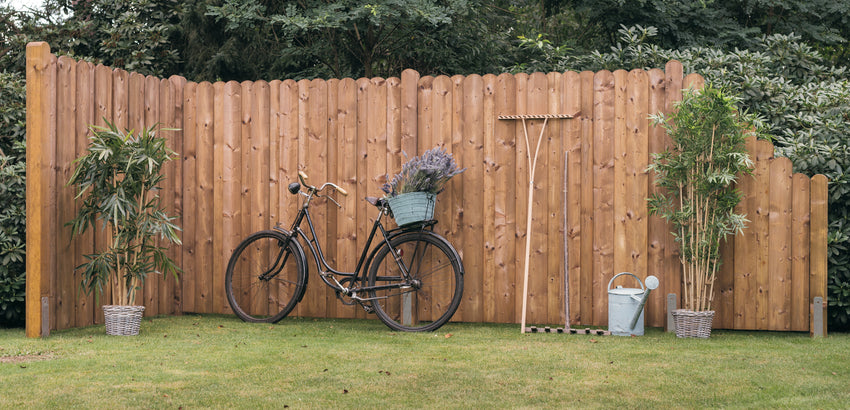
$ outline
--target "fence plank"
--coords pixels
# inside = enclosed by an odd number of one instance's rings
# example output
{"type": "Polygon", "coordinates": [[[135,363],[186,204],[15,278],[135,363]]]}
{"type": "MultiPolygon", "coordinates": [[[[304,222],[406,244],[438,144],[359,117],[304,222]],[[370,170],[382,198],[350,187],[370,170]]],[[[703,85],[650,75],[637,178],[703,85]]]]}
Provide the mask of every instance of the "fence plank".
{"type": "Polygon", "coordinates": [[[278,80],[273,80],[269,82],[269,93],[267,106],[263,107],[269,117],[268,132],[269,139],[268,143],[269,155],[269,202],[268,219],[271,227],[281,221],[281,201],[286,193],[286,188],[287,182],[280,173],[281,165],[281,151],[280,146],[285,137],[281,131],[281,108],[280,106],[281,98],[280,94],[282,81],[278,80]]]}
{"type": "MultiPolygon", "coordinates": [[[[459,146],[454,145],[453,127],[460,127],[461,123],[453,125],[453,118],[456,109],[461,109],[453,105],[455,98],[462,98],[462,92],[452,93],[455,87],[452,78],[442,75],[433,79],[428,94],[430,101],[423,107],[431,110],[422,118],[426,122],[425,133],[419,136],[419,154],[438,145],[454,156],[455,161],[462,166],[466,166],[465,161],[459,146]]],[[[459,209],[462,213],[464,208],[462,193],[458,188],[462,182],[462,178],[457,178],[451,182],[444,193],[438,195],[437,204],[437,219],[442,222],[436,226],[437,232],[451,241],[455,239],[458,252],[465,256],[465,249],[456,242],[462,237],[462,232],[458,226],[460,219],[454,215],[459,209]]],[[[449,297],[447,289],[437,289],[433,300],[444,300],[449,297]]],[[[462,312],[453,319],[457,320],[465,317],[462,312]]]]}
{"type": "MultiPolygon", "coordinates": [[[[625,145],[626,153],[624,164],[625,172],[625,188],[623,197],[625,198],[624,229],[626,244],[625,266],[643,280],[649,274],[647,252],[648,212],[646,199],[648,195],[648,177],[647,168],[649,164],[648,141],[648,133],[649,79],[648,74],[643,70],[631,70],[628,75],[628,87],[625,107],[626,135],[625,145]]],[[[648,304],[648,310],[652,309],[654,305],[648,304]]],[[[650,317],[652,312],[648,312],[646,320],[650,317]]]]}
{"type": "MultiPolygon", "coordinates": [[[[284,185],[298,181],[297,175],[299,164],[299,154],[298,149],[300,141],[299,130],[300,125],[299,110],[299,86],[294,80],[284,80],[280,86],[280,104],[279,133],[282,137],[279,152],[280,161],[279,168],[280,178],[285,181],[284,185]]],[[[283,223],[285,229],[290,229],[289,225],[296,215],[299,199],[297,195],[291,195],[284,191],[281,195],[281,206],[280,219],[283,223]]],[[[294,316],[301,314],[301,308],[297,307],[291,314],[294,316]]],[[[280,293],[279,297],[287,296],[280,293]]]]}
{"type": "Polygon", "coordinates": [[[197,262],[196,230],[198,225],[197,210],[198,193],[197,188],[197,129],[196,125],[197,115],[197,83],[188,82],[184,88],[183,97],[183,125],[183,144],[180,157],[181,161],[183,180],[183,199],[185,203],[183,217],[183,242],[182,246],[184,274],[181,283],[182,292],[181,296],[183,312],[199,312],[196,302],[198,272],[192,270],[188,267],[195,267],[197,262]]]}
{"type": "MultiPolygon", "coordinates": [[[[629,139],[626,118],[626,101],[629,97],[628,93],[629,83],[628,72],[624,70],[614,70],[613,132],[610,141],[613,164],[612,170],[613,182],[611,189],[612,197],[613,235],[611,239],[613,247],[613,273],[630,272],[640,277],[645,273],[635,271],[630,260],[629,242],[626,231],[627,215],[631,194],[629,185],[628,171],[626,163],[633,152],[634,146],[629,139]]],[[[633,279],[629,278],[625,283],[621,280],[616,283],[629,287],[633,287],[633,279]]]]}
{"type": "MultiPolygon", "coordinates": [[[[664,266],[666,281],[661,281],[661,286],[664,290],[663,295],[674,293],[678,295],[681,305],[683,276],[680,258],[679,244],[674,239],[673,235],[666,235],[664,245],[669,257],[665,259],[664,266]]],[[[684,80],[683,67],[680,62],[674,60],[669,62],[665,66],[665,108],[664,112],[670,113],[675,109],[675,105],[682,100],[683,96],[684,80]]],[[[664,136],[664,145],[667,146],[671,143],[670,137],[664,136]]],[[[673,228],[669,225],[665,225],[668,232],[673,228]]]]}
{"type": "MultiPolygon", "coordinates": [[[[338,92],[339,80],[330,78],[326,83],[326,89],[327,109],[325,114],[327,150],[327,156],[326,181],[339,184],[336,174],[339,162],[339,145],[337,119],[339,100],[338,92]]],[[[338,230],[338,222],[340,211],[332,202],[328,201],[327,208],[326,228],[327,230],[324,243],[327,249],[325,251],[327,260],[332,267],[339,268],[339,263],[337,246],[338,230]]],[[[333,292],[327,292],[325,312],[326,317],[339,317],[338,309],[339,303],[333,292]]],[[[343,196],[337,193],[327,193],[334,196],[335,200],[343,196]]],[[[389,112],[389,102],[386,102],[387,109],[389,112]]]]}
{"type": "Polygon", "coordinates": [[[773,157],[773,147],[769,142],[760,140],[756,142],[754,150],[755,166],[753,173],[755,180],[754,186],[755,212],[751,217],[754,229],[756,244],[755,254],[756,264],[755,276],[757,292],[755,301],[756,319],[756,328],[762,330],[770,329],[768,321],[769,311],[770,273],[768,265],[769,261],[769,244],[768,240],[769,222],[770,176],[770,161],[773,157]]]}
{"type": "MultiPolygon", "coordinates": [[[[582,121],[581,116],[567,121],[564,133],[563,149],[569,153],[567,168],[567,218],[566,234],[568,239],[567,259],[569,302],[570,317],[566,323],[576,324],[580,323],[581,313],[581,291],[582,261],[581,244],[585,234],[582,230],[582,220],[581,209],[583,180],[582,179],[582,121]]],[[[583,117],[582,106],[582,92],[581,79],[578,73],[570,71],[564,74],[563,91],[564,97],[564,113],[578,113],[583,117]]]]}
{"type": "Polygon", "coordinates": [[[129,116],[129,93],[130,73],[120,69],[116,69],[112,72],[113,78],[112,83],[113,87],[112,92],[112,113],[111,122],[120,130],[126,129],[131,127],[129,116]]]}
{"type": "MultiPolygon", "coordinates": [[[[108,67],[100,64],[95,67],[95,115],[93,125],[105,126],[107,120],[114,122],[114,116],[113,111],[116,107],[114,101],[119,96],[119,91],[126,86],[126,82],[117,84],[117,87],[115,81],[126,80],[126,72],[123,72],[124,77],[117,75],[118,71],[114,72],[108,67]]],[[[96,230],[93,232],[94,240],[94,250],[99,250],[104,249],[105,239],[104,239],[106,232],[101,230],[96,230]]],[[[92,308],[95,323],[103,323],[102,309],[97,304],[93,304],[92,308]]],[[[101,304],[108,303],[111,299],[111,288],[107,287],[99,301],[101,304]]],[[[88,141],[85,141],[83,145],[88,146],[88,141]]]]}
{"type": "MultiPolygon", "coordinates": [[[[76,62],[68,56],[61,56],[57,60],[56,91],[56,136],[55,155],[57,167],[55,174],[57,187],[64,187],[56,193],[58,219],[60,224],[67,222],[74,218],[74,190],[65,186],[73,171],[72,163],[75,158],[76,104],[76,62]]],[[[73,283],[73,265],[58,262],[55,280],[51,282],[55,288],[50,290],[55,296],[56,328],[68,328],[76,325],[74,309],[76,302],[76,290],[80,286],[73,283]]],[[[69,229],[58,229],[57,245],[55,254],[58,261],[73,260],[74,246],[69,229]]]]}
{"type": "Polygon", "coordinates": [[[807,331],[809,327],[809,289],[810,237],[811,197],[810,180],[806,175],[798,173],[792,176],[792,197],[791,240],[790,244],[792,253],[791,268],[791,282],[792,286],[791,293],[791,331],[807,331]]]}
{"type": "Polygon", "coordinates": [[[593,170],[594,156],[594,140],[593,136],[594,116],[594,72],[585,71],[580,73],[581,81],[581,162],[582,166],[581,179],[581,260],[581,278],[580,282],[581,308],[578,319],[580,323],[594,323],[593,309],[594,295],[593,289],[594,285],[595,260],[593,243],[594,233],[594,174],[593,170]]]}
{"type": "MultiPolygon", "coordinates": [[[[516,322],[515,308],[517,289],[514,274],[517,270],[517,260],[515,234],[517,229],[515,215],[516,211],[515,188],[517,186],[515,168],[516,161],[515,148],[517,143],[515,131],[516,127],[515,121],[498,121],[494,126],[495,154],[494,178],[495,183],[495,214],[494,219],[495,261],[496,267],[494,280],[496,291],[496,321],[503,323],[516,322]]],[[[495,95],[495,115],[516,115],[516,100],[512,94],[516,86],[514,76],[503,74],[498,76],[495,95]]]]}
{"type": "MultiPolygon", "coordinates": [[[[647,274],[657,276],[665,282],[671,280],[668,274],[666,261],[672,258],[670,250],[667,246],[667,237],[671,236],[670,229],[665,220],[657,215],[647,216],[647,274]]],[[[667,87],[664,70],[653,69],[648,72],[649,92],[647,107],[649,113],[660,113],[665,111],[667,87]]],[[[645,317],[647,326],[659,327],[665,325],[665,308],[664,303],[667,293],[663,290],[669,288],[669,283],[661,283],[659,289],[652,294],[648,302],[645,317]]],[[[648,129],[647,149],[650,154],[663,152],[667,147],[666,138],[666,131],[659,125],[651,125],[648,129]]],[[[647,173],[647,197],[651,197],[661,191],[655,186],[656,173],[647,173]]]]}
{"type": "MultiPolygon", "coordinates": [[[[270,172],[269,160],[270,150],[268,142],[270,138],[269,131],[269,113],[267,109],[269,102],[269,84],[264,81],[255,81],[252,86],[250,99],[250,172],[247,184],[250,188],[250,227],[252,232],[269,229],[271,225],[268,216],[269,212],[270,172]]],[[[223,301],[224,293],[223,281],[214,283],[215,287],[216,302],[223,301]]],[[[265,306],[267,310],[273,302],[271,295],[265,294],[261,300],[255,302],[260,306],[265,306]]]]}
{"type": "MultiPolygon", "coordinates": [[[[371,160],[369,149],[369,136],[367,127],[369,122],[368,98],[370,82],[367,78],[356,79],[356,125],[357,129],[356,142],[357,181],[356,190],[356,198],[363,198],[369,196],[374,196],[378,193],[372,185],[368,164],[371,160]]],[[[357,212],[359,219],[356,227],[357,237],[357,249],[362,250],[365,246],[368,238],[369,228],[377,214],[367,202],[360,200],[358,204],[357,212]]],[[[364,313],[357,311],[357,317],[366,317],[364,313]]]]}
{"type": "Polygon", "coordinates": [[[791,329],[791,307],[790,303],[791,291],[791,233],[792,223],[791,219],[792,189],[791,173],[792,167],[791,161],[787,158],[777,158],[772,160],[769,166],[770,177],[768,219],[769,228],[768,241],[769,248],[768,255],[769,289],[768,300],[770,307],[768,323],[770,330],[782,330],[787,331],[791,329]]]}
{"type": "Polygon", "coordinates": [[[469,281],[464,283],[464,320],[483,320],[483,286],[484,250],[480,233],[483,227],[483,189],[484,181],[483,156],[483,80],[481,76],[473,75],[466,78],[463,84],[463,108],[461,121],[464,140],[461,159],[468,168],[464,175],[463,207],[464,211],[463,239],[465,278],[469,281]]]}
{"type": "MultiPolygon", "coordinates": [[[[161,128],[172,129],[167,131],[160,131],[166,139],[166,146],[176,153],[182,145],[182,89],[186,81],[181,77],[173,76],[168,79],[162,79],[160,83],[160,118],[161,128]]],[[[182,169],[179,165],[179,159],[175,159],[167,163],[164,168],[165,180],[163,186],[163,198],[168,216],[179,217],[174,222],[179,226],[183,226],[179,216],[183,214],[181,197],[182,187],[182,169]]],[[[165,286],[160,290],[160,306],[159,311],[163,314],[174,314],[179,312],[180,301],[179,292],[179,282],[171,273],[164,277],[165,286]]],[[[168,255],[178,266],[182,266],[181,253],[179,246],[171,243],[168,247],[168,255]]]]}
{"type": "Polygon", "coordinates": [[[496,113],[496,97],[497,77],[491,74],[483,76],[483,106],[481,143],[483,147],[483,167],[484,179],[482,196],[483,208],[482,220],[483,236],[483,266],[482,271],[483,289],[482,294],[483,314],[483,320],[489,322],[496,322],[496,308],[497,292],[495,276],[496,271],[495,260],[495,189],[496,185],[495,178],[495,139],[486,137],[494,135],[497,120],[496,113]]]}
{"type": "MultiPolygon", "coordinates": [[[[319,185],[327,181],[328,164],[327,129],[327,83],[323,80],[313,80],[308,82],[304,81],[300,82],[302,98],[300,108],[304,113],[305,123],[301,124],[300,134],[305,140],[305,160],[302,164],[306,169],[312,184],[319,185]]],[[[325,286],[308,287],[305,301],[311,315],[320,316],[324,313],[329,295],[325,286]]],[[[317,238],[324,244],[327,237],[328,200],[317,202],[312,209],[317,238]]],[[[381,158],[371,158],[379,161],[381,158]]]]}
{"type": "MultiPolygon", "coordinates": [[[[187,81],[184,77],[176,76],[171,76],[168,80],[172,83],[173,89],[173,100],[174,108],[173,115],[174,127],[178,129],[175,133],[175,137],[173,141],[173,148],[176,154],[173,162],[174,168],[175,191],[174,208],[180,228],[185,227],[184,221],[182,217],[184,213],[183,182],[183,169],[181,165],[180,156],[184,138],[186,125],[183,121],[184,117],[184,101],[183,96],[187,81]]],[[[175,301],[174,311],[176,315],[183,313],[182,304],[182,280],[183,276],[181,273],[180,280],[175,280],[173,297],[175,301]]],[[[184,266],[182,258],[183,254],[181,247],[177,246],[175,249],[175,261],[180,267],[184,266]]]]}
{"type": "MultiPolygon", "coordinates": [[[[447,136],[451,146],[450,150],[463,167],[469,167],[463,163],[464,140],[462,116],[464,93],[464,76],[456,75],[440,84],[439,77],[435,80],[440,86],[445,85],[449,91],[444,101],[448,108],[447,119],[449,124],[440,124],[440,135],[447,136]],[[447,101],[451,101],[451,105],[449,106],[447,101]]],[[[450,234],[446,237],[453,238],[456,242],[463,239],[463,227],[465,223],[465,212],[463,199],[465,191],[464,177],[451,182],[448,193],[451,197],[451,207],[450,234]]],[[[465,311],[465,304],[461,302],[460,307],[452,320],[468,320],[469,316],[465,311]]],[[[456,246],[462,258],[466,257],[464,246],[456,246]]]]}
{"type": "Polygon", "coordinates": [[[211,292],[213,311],[218,312],[225,311],[221,303],[224,299],[224,273],[226,269],[227,257],[224,246],[225,236],[225,223],[224,212],[225,195],[224,191],[225,145],[226,132],[225,123],[226,116],[225,111],[226,98],[225,91],[226,83],[217,81],[213,86],[213,95],[214,101],[213,110],[212,172],[213,176],[212,197],[213,195],[212,210],[213,219],[218,222],[212,225],[213,239],[212,245],[213,253],[211,281],[212,281],[212,292],[211,292]]]}
{"type": "MultiPolygon", "coordinates": [[[[144,124],[145,128],[150,128],[160,123],[161,112],[160,111],[160,86],[161,80],[153,76],[146,76],[144,79],[144,124]]],[[[164,277],[158,274],[148,276],[145,282],[146,304],[145,315],[157,315],[165,312],[160,309],[163,303],[160,299],[161,294],[166,287],[164,277]]],[[[136,131],[140,133],[144,130],[140,128],[136,131]]],[[[159,124],[160,129],[163,124],[159,124]]]]}
{"type": "MultiPolygon", "coordinates": [[[[418,123],[418,133],[414,146],[414,141],[410,140],[406,142],[410,151],[405,150],[405,155],[395,158],[391,156],[387,159],[388,174],[393,175],[401,171],[402,161],[416,154],[421,154],[425,151],[434,147],[444,145],[444,137],[448,142],[450,152],[451,148],[451,137],[450,133],[441,134],[443,124],[440,124],[438,116],[443,115],[451,115],[451,111],[445,111],[444,101],[443,99],[451,88],[451,82],[447,77],[443,76],[438,78],[430,77],[418,78],[421,85],[422,95],[417,101],[417,105],[423,110],[423,114],[418,123]],[[440,86],[444,87],[441,94],[436,88],[440,86]]],[[[451,196],[448,194],[438,195],[435,212],[435,218],[442,223],[435,226],[437,232],[445,235],[451,226],[451,196]]],[[[434,289],[431,298],[417,300],[417,317],[421,320],[428,320],[433,309],[433,301],[444,297],[444,292],[440,289],[434,289]]],[[[450,102],[447,110],[451,109],[450,102]]],[[[448,125],[452,124],[449,120],[448,125]]]]}
{"type": "MultiPolygon", "coordinates": [[[[818,174],[811,178],[811,215],[810,282],[809,289],[810,301],[819,296],[826,300],[827,290],[827,278],[828,230],[828,180],[824,175],[818,174]]],[[[826,334],[826,323],[824,323],[824,334],[826,334]]],[[[826,310],[826,302],[823,309],[826,310]]],[[[824,311],[824,317],[826,317],[826,311],[824,311]]]]}
{"type": "Polygon", "coordinates": [[[594,182],[593,187],[594,230],[593,235],[594,272],[593,277],[593,325],[607,325],[607,283],[614,276],[613,243],[613,185],[614,181],[613,166],[613,145],[607,139],[614,131],[615,77],[610,71],[600,71],[594,77],[593,136],[594,140],[593,163],[594,182]]]}
{"type": "Polygon", "coordinates": [[[413,152],[416,148],[417,144],[419,115],[418,110],[418,84],[420,77],[419,73],[411,69],[405,69],[401,75],[401,111],[401,126],[402,152],[413,152]]]}
{"type": "MultiPolygon", "coordinates": [[[[547,318],[545,322],[551,324],[564,323],[563,243],[563,234],[565,228],[563,224],[563,137],[567,119],[558,120],[549,119],[546,130],[547,149],[539,154],[547,156],[547,167],[540,169],[540,173],[547,173],[547,181],[544,191],[540,193],[545,197],[547,208],[546,216],[544,220],[548,231],[546,236],[545,253],[547,260],[546,270],[547,308],[547,318]]],[[[546,91],[548,98],[548,105],[546,113],[559,114],[564,114],[560,93],[562,81],[562,74],[555,72],[547,74],[548,85],[546,91]]]]}
{"type": "Polygon", "coordinates": [[[213,282],[213,259],[217,256],[213,255],[213,225],[218,223],[213,213],[214,193],[214,163],[213,152],[214,130],[214,86],[207,82],[201,82],[197,88],[197,103],[196,142],[196,186],[197,194],[196,198],[197,228],[195,232],[196,236],[196,264],[198,275],[197,281],[196,308],[201,312],[215,312],[213,282]]]}
{"type": "MultiPolygon", "coordinates": [[[[340,81],[338,88],[338,107],[337,116],[339,155],[340,160],[337,165],[336,178],[349,193],[346,197],[338,198],[342,207],[338,221],[338,231],[337,248],[339,256],[340,269],[349,272],[354,272],[359,254],[357,246],[357,223],[366,219],[358,217],[358,202],[364,202],[356,192],[357,180],[357,109],[356,84],[353,79],[348,78],[340,81]]],[[[338,312],[340,317],[351,318],[355,317],[357,306],[339,307],[338,312]]]]}
{"type": "MultiPolygon", "coordinates": [[[[221,164],[216,164],[215,172],[217,185],[214,191],[215,201],[220,208],[214,212],[219,221],[216,225],[220,226],[221,236],[216,238],[222,253],[217,256],[219,262],[214,274],[224,279],[226,267],[230,257],[240,242],[251,233],[250,228],[242,225],[241,192],[243,186],[242,163],[242,88],[240,83],[232,81],[223,84],[222,90],[216,89],[217,105],[221,105],[222,117],[216,124],[216,134],[221,133],[216,139],[215,156],[221,158],[221,164]]],[[[221,302],[220,311],[225,312],[231,312],[229,305],[223,298],[221,302]]],[[[217,286],[223,289],[223,283],[217,286]]]]}
{"type": "MultiPolygon", "coordinates": [[[[97,79],[94,65],[87,62],[77,62],[77,78],[75,133],[74,141],[75,147],[75,158],[83,155],[87,150],[88,144],[89,126],[95,122],[96,105],[97,99],[96,89],[97,79]]],[[[73,276],[73,283],[77,291],[76,306],[76,314],[74,322],[76,326],[87,326],[94,323],[94,295],[79,291],[79,285],[82,279],[82,272],[76,271],[73,276]]],[[[96,229],[90,229],[83,235],[75,240],[75,256],[71,259],[74,267],[81,265],[85,260],[84,255],[92,254],[94,250],[94,237],[96,229]]],[[[82,198],[76,202],[74,209],[78,211],[82,203],[82,198]]],[[[107,77],[111,79],[111,74],[107,77]]]]}
{"type": "MultiPolygon", "coordinates": [[[[755,273],[756,269],[755,248],[755,228],[752,223],[755,212],[756,199],[753,194],[756,181],[754,176],[744,176],[737,181],[736,187],[742,194],[742,201],[735,207],[735,212],[746,216],[750,222],[743,232],[737,235],[734,242],[734,252],[737,257],[734,260],[735,269],[734,284],[735,292],[733,296],[735,309],[734,324],[735,328],[755,329],[755,322],[756,313],[754,307],[756,292],[755,273]]],[[[747,142],[747,150],[752,160],[756,161],[755,150],[755,137],[748,137],[747,142]]]]}

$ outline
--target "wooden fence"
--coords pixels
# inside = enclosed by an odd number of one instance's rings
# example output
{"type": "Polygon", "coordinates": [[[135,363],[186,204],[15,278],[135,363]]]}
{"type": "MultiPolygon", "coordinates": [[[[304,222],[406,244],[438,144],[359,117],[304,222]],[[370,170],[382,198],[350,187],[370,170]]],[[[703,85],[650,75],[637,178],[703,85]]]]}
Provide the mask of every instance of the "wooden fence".
{"type": "MultiPolygon", "coordinates": [[[[655,192],[652,177],[646,171],[651,152],[663,150],[667,139],[662,129],[649,125],[649,113],[668,112],[686,87],[701,86],[700,76],[683,76],[681,64],[672,60],[664,70],[650,70],[423,77],[409,69],[398,78],[194,83],[177,76],[164,80],[52,55],[45,43],[32,43],[27,48],[28,148],[27,335],[101,322],[103,317],[93,298],[79,295],[79,277],[72,269],[104,241],[99,231],[74,241],[64,223],[72,218],[76,206],[72,188],[66,186],[74,159],[86,149],[88,124],[103,124],[104,119],[135,130],[158,124],[179,131],[162,131],[181,158],[169,164],[163,194],[173,213],[181,216],[183,246],[173,246],[171,254],[185,270],[179,282],[153,277],[138,300],[147,306],[146,315],[229,311],[222,282],[229,254],[246,234],[291,219],[298,201],[285,190],[301,169],[315,182],[333,181],[350,191],[339,210],[332,204],[318,204],[314,217],[333,265],[352,270],[375,212],[361,198],[378,194],[386,175],[397,172],[405,158],[435,146],[445,147],[467,170],[438,197],[437,230],[455,244],[462,255],[466,270],[464,298],[455,320],[481,322],[520,322],[526,226],[528,169],[522,123],[497,119],[501,115],[578,113],[574,119],[551,120],[544,132],[534,183],[528,324],[564,324],[564,243],[567,242],[571,324],[607,325],[607,281],[619,271],[658,275],[662,287],[651,296],[646,313],[647,326],[664,326],[666,293],[680,293],[681,276],[676,247],[665,221],[648,215],[645,197],[655,192]]],[[[790,161],[774,157],[770,142],[751,141],[748,148],[756,164],[753,177],[743,178],[739,185],[746,197],[740,207],[751,221],[744,234],[723,245],[724,265],[717,284],[715,328],[808,331],[812,298],[826,295],[826,178],[792,174],[790,161]]],[[[295,315],[322,317],[366,317],[360,309],[339,304],[332,292],[314,279],[295,315]]],[[[528,133],[534,140],[541,131],[542,121],[529,121],[528,133]]]]}

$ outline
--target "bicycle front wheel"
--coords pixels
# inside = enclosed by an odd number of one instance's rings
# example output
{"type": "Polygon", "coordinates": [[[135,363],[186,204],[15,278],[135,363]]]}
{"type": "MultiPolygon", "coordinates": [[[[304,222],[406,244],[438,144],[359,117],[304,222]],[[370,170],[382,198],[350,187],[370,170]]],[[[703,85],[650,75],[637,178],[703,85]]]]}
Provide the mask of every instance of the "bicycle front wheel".
{"type": "Polygon", "coordinates": [[[306,287],[306,259],[300,244],[295,240],[289,240],[280,232],[269,230],[254,233],[240,243],[231,256],[226,272],[225,285],[227,298],[234,313],[243,320],[249,322],[261,322],[276,323],[291,312],[303,295],[306,287]]]}
{"type": "Polygon", "coordinates": [[[462,263],[457,253],[445,239],[430,232],[411,232],[398,235],[390,240],[390,248],[385,244],[377,253],[370,267],[369,278],[369,286],[386,286],[387,289],[369,291],[375,312],[381,321],[394,330],[405,331],[434,331],[450,320],[461,302],[463,287],[463,272],[462,263]]]}

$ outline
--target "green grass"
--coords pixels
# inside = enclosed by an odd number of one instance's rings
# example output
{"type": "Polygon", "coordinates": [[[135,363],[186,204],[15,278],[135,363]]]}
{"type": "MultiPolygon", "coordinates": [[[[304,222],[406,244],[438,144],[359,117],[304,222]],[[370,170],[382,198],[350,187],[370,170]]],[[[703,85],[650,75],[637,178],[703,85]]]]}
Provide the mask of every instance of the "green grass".
{"type": "Polygon", "coordinates": [[[47,339],[26,339],[22,330],[0,330],[0,408],[80,407],[85,408],[360,408],[364,407],[449,408],[549,408],[575,407],[682,408],[723,407],[846,408],[850,400],[850,335],[836,334],[824,339],[810,339],[807,334],[787,333],[714,331],[709,340],[685,340],[652,328],[643,337],[628,337],[546,334],[520,334],[518,325],[450,324],[431,334],[394,333],[375,320],[321,320],[289,318],[276,325],[246,324],[231,316],[187,316],[144,319],[140,337],[106,337],[103,326],[55,332],[47,339]]]}

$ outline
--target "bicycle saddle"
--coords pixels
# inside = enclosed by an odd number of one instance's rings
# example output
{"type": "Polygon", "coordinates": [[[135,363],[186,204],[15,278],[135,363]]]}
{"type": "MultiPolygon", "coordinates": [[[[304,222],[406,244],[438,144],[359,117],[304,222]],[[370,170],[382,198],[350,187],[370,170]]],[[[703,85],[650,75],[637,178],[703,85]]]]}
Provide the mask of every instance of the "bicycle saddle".
{"type": "Polygon", "coordinates": [[[371,204],[379,208],[383,208],[387,201],[383,198],[371,197],[365,197],[365,200],[371,204]]]}

